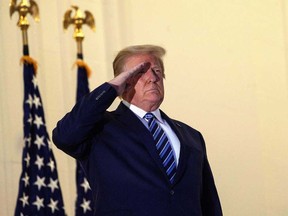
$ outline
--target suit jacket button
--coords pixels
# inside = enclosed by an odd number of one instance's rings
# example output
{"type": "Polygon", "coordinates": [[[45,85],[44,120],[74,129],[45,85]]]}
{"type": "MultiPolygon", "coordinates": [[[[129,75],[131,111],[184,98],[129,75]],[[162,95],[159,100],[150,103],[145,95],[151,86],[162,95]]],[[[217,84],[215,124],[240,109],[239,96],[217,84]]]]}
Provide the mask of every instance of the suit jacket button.
{"type": "Polygon", "coordinates": [[[175,191],[173,190],[171,190],[170,193],[170,195],[174,195],[175,191]]]}

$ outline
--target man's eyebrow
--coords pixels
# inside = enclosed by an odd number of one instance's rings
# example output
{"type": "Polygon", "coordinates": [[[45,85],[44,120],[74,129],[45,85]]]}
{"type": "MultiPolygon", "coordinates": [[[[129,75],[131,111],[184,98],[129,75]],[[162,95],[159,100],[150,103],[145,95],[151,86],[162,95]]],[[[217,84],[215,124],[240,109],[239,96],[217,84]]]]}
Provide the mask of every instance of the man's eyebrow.
{"type": "Polygon", "coordinates": [[[151,70],[154,72],[156,72],[156,70],[161,70],[162,72],[162,68],[159,66],[153,66],[155,67],[151,67],[151,70]]]}
{"type": "Polygon", "coordinates": [[[152,66],[151,67],[151,68],[156,69],[161,69],[161,66],[159,65],[154,65],[152,66]]]}

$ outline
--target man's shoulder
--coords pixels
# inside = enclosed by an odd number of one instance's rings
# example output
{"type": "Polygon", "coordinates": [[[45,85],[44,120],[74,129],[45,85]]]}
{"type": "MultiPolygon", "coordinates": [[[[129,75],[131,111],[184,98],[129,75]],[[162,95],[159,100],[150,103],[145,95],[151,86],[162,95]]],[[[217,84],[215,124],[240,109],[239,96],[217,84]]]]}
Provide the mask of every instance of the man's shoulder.
{"type": "Polygon", "coordinates": [[[174,125],[178,126],[180,128],[184,128],[182,129],[187,130],[194,133],[201,133],[198,130],[193,127],[192,127],[189,125],[181,121],[170,117],[161,110],[160,110],[162,117],[166,120],[168,120],[168,122],[171,121],[175,124],[174,125]]]}
{"type": "Polygon", "coordinates": [[[197,133],[200,133],[198,130],[191,126],[179,120],[173,119],[171,119],[175,124],[187,130],[190,130],[197,133]]]}

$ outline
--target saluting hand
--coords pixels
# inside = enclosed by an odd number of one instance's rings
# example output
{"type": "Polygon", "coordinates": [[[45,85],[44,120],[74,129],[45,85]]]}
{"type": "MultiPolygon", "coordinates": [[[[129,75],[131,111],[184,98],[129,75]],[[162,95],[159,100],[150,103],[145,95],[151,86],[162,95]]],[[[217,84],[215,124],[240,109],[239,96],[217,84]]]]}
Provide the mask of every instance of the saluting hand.
{"type": "Polygon", "coordinates": [[[139,73],[145,73],[149,68],[151,64],[150,62],[144,62],[136,66],[129,70],[121,72],[120,74],[108,82],[110,84],[116,89],[118,95],[121,96],[122,94],[128,86],[128,84],[129,80],[139,73]]]}

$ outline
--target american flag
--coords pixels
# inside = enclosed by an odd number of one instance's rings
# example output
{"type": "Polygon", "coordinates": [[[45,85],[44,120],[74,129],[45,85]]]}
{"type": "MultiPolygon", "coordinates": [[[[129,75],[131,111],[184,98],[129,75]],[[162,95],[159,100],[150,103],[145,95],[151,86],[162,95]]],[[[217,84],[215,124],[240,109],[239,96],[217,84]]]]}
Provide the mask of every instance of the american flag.
{"type": "Polygon", "coordinates": [[[43,106],[36,78],[34,65],[31,63],[32,59],[28,55],[28,46],[24,46],[24,75],[24,100],[23,104],[24,112],[24,144],[22,158],[22,171],[19,182],[19,189],[16,206],[15,213],[16,216],[37,215],[65,215],[65,213],[61,190],[59,182],[55,159],[51,147],[51,143],[46,129],[43,106]]]}
{"type": "MultiPolygon", "coordinates": [[[[76,165],[76,176],[77,194],[75,215],[80,216],[84,215],[86,216],[93,215],[92,204],[92,193],[91,189],[79,162],[77,160],[76,165]]],[[[83,55],[78,53],[77,58],[78,56],[78,60],[76,63],[78,62],[77,79],[77,88],[76,99],[77,101],[81,99],[81,97],[88,93],[89,93],[88,75],[89,73],[87,70],[88,66],[83,62],[83,55]]]]}

